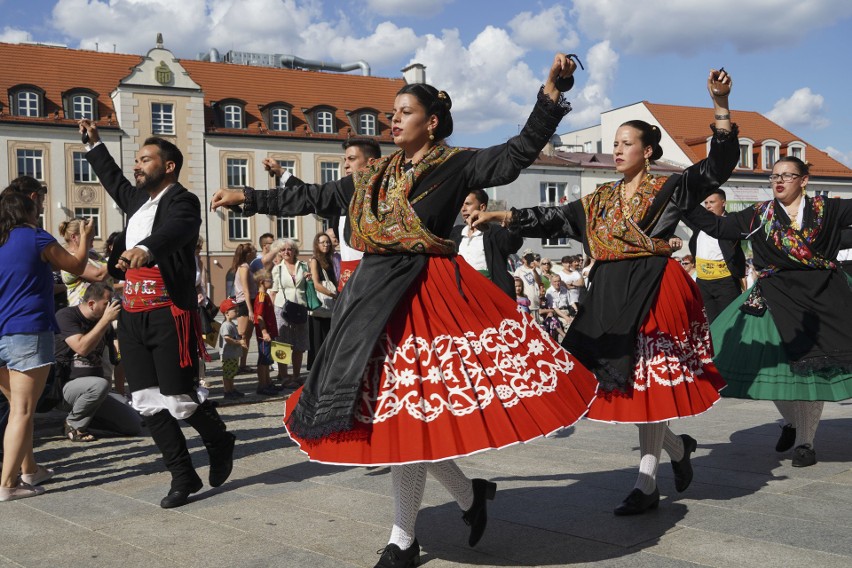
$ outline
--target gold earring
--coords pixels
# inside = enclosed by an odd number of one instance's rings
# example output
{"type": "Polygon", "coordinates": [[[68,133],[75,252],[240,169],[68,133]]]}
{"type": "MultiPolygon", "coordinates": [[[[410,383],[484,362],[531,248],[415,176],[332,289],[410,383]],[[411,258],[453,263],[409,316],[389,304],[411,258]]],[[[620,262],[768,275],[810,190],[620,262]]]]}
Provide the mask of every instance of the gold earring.
{"type": "Polygon", "coordinates": [[[648,158],[645,158],[645,169],[646,171],[650,171],[650,162],[648,158]]]}
{"type": "Polygon", "coordinates": [[[435,138],[433,134],[431,129],[428,130],[429,134],[429,137],[430,141],[434,141],[435,138]]]}

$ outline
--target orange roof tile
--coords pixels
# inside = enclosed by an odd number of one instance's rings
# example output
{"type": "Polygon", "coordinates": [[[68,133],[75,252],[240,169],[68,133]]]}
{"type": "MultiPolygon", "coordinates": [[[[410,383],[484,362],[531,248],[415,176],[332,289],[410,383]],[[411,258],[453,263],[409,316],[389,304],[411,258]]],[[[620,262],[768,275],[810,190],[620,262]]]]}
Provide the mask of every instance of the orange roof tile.
{"type": "MultiPolygon", "coordinates": [[[[205,127],[210,134],[245,135],[341,140],[352,134],[347,112],[369,109],[377,112],[379,140],[391,143],[390,124],[386,114],[391,112],[396,92],[405,84],[404,80],[366,76],[184,60],[179,60],[194,81],[203,88],[205,100],[205,127]],[[246,129],[226,129],[215,126],[214,113],[211,102],[233,99],[245,101],[246,129]],[[260,109],[276,101],[292,105],[291,132],[266,132],[260,109]],[[335,110],[335,134],[315,134],[307,126],[307,121],[302,109],[311,109],[318,106],[326,106],[335,110]]],[[[63,117],[62,93],[75,88],[89,89],[97,94],[99,125],[105,126],[109,117],[115,113],[110,94],[143,58],[139,55],[116,54],[41,45],[0,43],[0,100],[3,106],[0,122],[74,125],[74,121],[63,117]],[[34,85],[45,91],[44,116],[37,118],[10,116],[8,90],[20,84],[34,85]],[[60,112],[58,121],[53,117],[56,111],[60,112]]]]}
{"type": "Polygon", "coordinates": [[[116,112],[109,94],[118,86],[119,80],[127,76],[133,67],[141,62],[142,56],[98,52],[39,45],[0,43],[0,95],[3,105],[3,111],[0,120],[7,121],[75,126],[77,121],[64,118],[62,94],[76,88],[91,90],[97,95],[99,126],[107,125],[108,118],[116,112]],[[44,117],[36,119],[10,116],[8,89],[22,84],[32,85],[44,90],[44,117]],[[59,120],[54,119],[54,114],[59,111],[59,120]]]}
{"type": "MultiPolygon", "coordinates": [[[[786,155],[786,147],[788,143],[796,141],[804,143],[806,147],[805,158],[810,165],[811,175],[818,176],[852,178],[852,170],[819,149],[811,145],[757,112],[732,110],[732,119],[738,124],[740,136],[754,141],[754,147],[756,151],[764,140],[771,139],[777,140],[781,146],[781,156],[786,155]]],[[[708,108],[692,107],[658,104],[642,101],[664,129],[694,163],[707,156],[706,142],[708,134],[708,125],[713,122],[713,110],[708,108]]],[[[754,173],[764,173],[759,160],[755,160],[754,173]]]]}
{"type": "Polygon", "coordinates": [[[195,82],[202,86],[205,98],[205,118],[208,125],[215,121],[211,102],[229,99],[245,100],[246,130],[227,130],[217,127],[215,132],[233,134],[246,133],[261,134],[262,108],[271,103],[281,102],[292,106],[291,132],[262,132],[266,135],[288,137],[308,137],[318,139],[345,139],[349,133],[350,122],[345,112],[371,108],[377,112],[379,138],[391,142],[390,123],[385,113],[391,113],[396,92],[405,85],[405,80],[344,74],[185,60],[179,60],[195,82]],[[310,128],[306,129],[308,122],[302,109],[312,109],[318,106],[326,106],[335,110],[336,134],[330,135],[314,134],[310,128]]]}

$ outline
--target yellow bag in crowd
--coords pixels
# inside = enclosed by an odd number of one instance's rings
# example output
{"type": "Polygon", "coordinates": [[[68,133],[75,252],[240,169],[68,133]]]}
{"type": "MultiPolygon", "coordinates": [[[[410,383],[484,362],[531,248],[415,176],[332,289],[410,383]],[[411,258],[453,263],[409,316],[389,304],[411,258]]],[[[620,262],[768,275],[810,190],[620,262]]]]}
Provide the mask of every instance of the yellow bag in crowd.
{"type": "Polygon", "coordinates": [[[272,359],[277,363],[290,364],[292,359],[292,345],[285,343],[275,341],[271,341],[271,351],[272,359]]]}

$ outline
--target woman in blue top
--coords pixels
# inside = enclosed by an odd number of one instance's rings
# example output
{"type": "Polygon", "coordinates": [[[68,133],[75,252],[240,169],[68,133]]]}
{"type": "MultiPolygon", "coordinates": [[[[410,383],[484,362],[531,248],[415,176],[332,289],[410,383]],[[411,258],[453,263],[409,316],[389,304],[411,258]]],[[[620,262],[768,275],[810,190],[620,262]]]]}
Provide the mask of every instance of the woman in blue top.
{"type": "MultiPolygon", "coordinates": [[[[4,191],[0,204],[0,390],[10,402],[10,416],[4,439],[4,456],[0,481],[0,502],[39,495],[45,490],[38,484],[52,477],[53,471],[37,464],[33,452],[33,419],[36,402],[44,388],[50,367],[54,360],[54,334],[58,329],[53,310],[53,268],[81,274],[87,265],[87,247],[82,247],[72,256],[48,233],[37,227],[37,205],[30,197],[11,191],[4,191]]],[[[88,238],[94,227],[89,220],[81,229],[82,236],[88,238]]]]}

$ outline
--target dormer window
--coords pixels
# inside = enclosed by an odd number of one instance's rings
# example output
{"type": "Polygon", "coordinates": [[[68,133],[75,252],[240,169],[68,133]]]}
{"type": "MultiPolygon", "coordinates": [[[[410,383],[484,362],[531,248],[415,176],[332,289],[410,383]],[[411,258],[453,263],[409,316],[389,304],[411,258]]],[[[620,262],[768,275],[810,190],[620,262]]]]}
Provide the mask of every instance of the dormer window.
{"type": "Polygon", "coordinates": [[[40,117],[44,115],[43,110],[43,98],[44,92],[36,87],[28,86],[23,86],[10,92],[11,106],[11,113],[16,116],[29,117],[40,117]]]}
{"type": "Polygon", "coordinates": [[[243,109],[239,104],[233,103],[227,103],[222,106],[223,118],[223,126],[226,128],[230,128],[239,129],[244,128],[243,109]]]}
{"type": "Polygon", "coordinates": [[[377,118],[375,114],[370,112],[362,112],[359,117],[358,126],[358,134],[364,136],[377,136],[377,118]]]}
{"type": "Polygon", "coordinates": [[[315,132],[322,134],[334,134],[334,120],[333,113],[329,110],[318,110],[315,114],[315,132]]]}
{"type": "Polygon", "coordinates": [[[287,131],[291,130],[290,121],[290,109],[280,106],[270,107],[268,121],[269,129],[275,131],[287,131]]]}
{"type": "Polygon", "coordinates": [[[753,169],[752,159],[753,155],[753,141],[747,138],[739,137],[739,160],[736,168],[745,169],[753,169]]]}
{"type": "Polygon", "coordinates": [[[86,119],[91,120],[97,120],[97,95],[90,91],[83,89],[75,89],[69,92],[63,93],[63,105],[66,117],[76,120],[86,119]]]}
{"type": "Polygon", "coordinates": [[[798,142],[790,142],[787,147],[787,156],[794,157],[806,162],[805,153],[805,147],[804,143],[798,142]]]}
{"type": "Polygon", "coordinates": [[[778,141],[772,140],[764,140],[762,147],[762,169],[767,170],[772,170],[774,164],[778,159],[780,155],[780,145],[778,141]]]}

